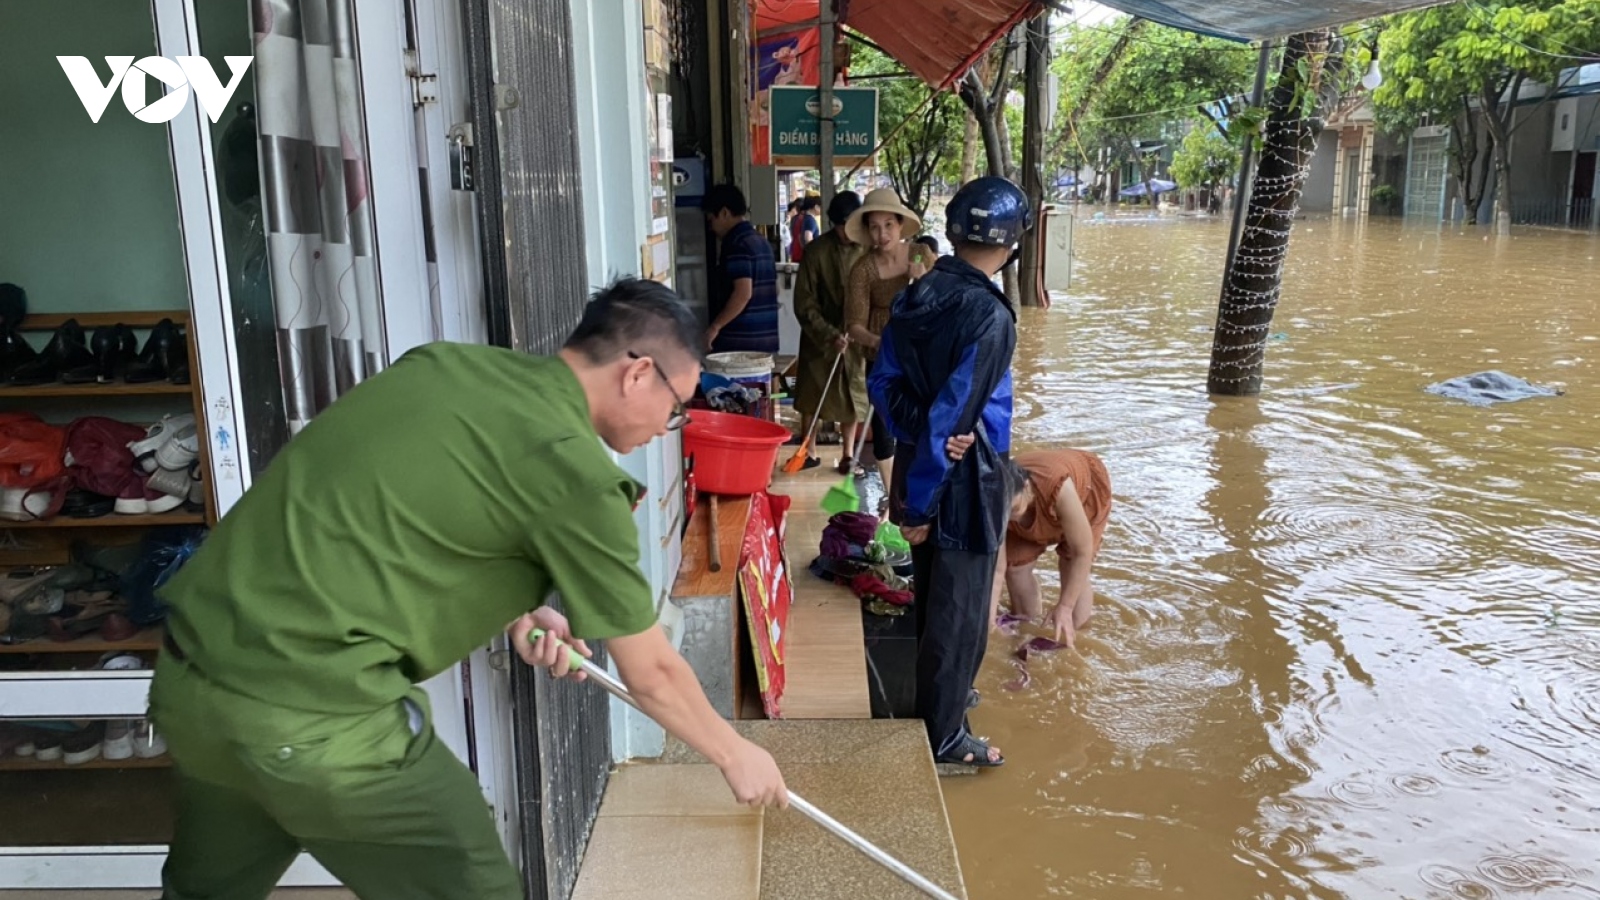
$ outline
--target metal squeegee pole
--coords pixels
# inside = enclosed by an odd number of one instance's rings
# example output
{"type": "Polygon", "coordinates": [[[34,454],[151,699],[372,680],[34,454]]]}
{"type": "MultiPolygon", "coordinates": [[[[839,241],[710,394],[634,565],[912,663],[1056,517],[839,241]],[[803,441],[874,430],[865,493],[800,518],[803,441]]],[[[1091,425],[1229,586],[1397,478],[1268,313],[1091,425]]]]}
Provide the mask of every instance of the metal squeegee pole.
{"type": "MultiPolygon", "coordinates": [[[[791,806],[871,859],[930,896],[939,900],[958,900],[953,895],[791,791],[787,795],[791,806]]],[[[588,677],[614,696],[643,713],[624,685],[610,674],[573,651],[571,660],[581,667],[588,677]]],[[[531,636],[538,636],[539,632],[535,631],[531,636]]]]}

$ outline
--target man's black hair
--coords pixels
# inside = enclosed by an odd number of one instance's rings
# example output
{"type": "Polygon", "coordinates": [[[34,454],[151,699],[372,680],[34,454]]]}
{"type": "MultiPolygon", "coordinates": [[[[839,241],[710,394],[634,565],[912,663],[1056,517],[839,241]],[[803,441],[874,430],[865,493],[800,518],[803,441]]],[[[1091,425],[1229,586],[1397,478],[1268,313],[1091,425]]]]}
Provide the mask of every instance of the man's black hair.
{"type": "Polygon", "coordinates": [[[749,210],[748,203],[744,194],[735,184],[718,184],[708,188],[702,200],[701,208],[706,213],[714,215],[724,209],[734,216],[741,217],[747,215],[749,210]]]}
{"type": "Polygon", "coordinates": [[[828,217],[831,223],[836,226],[843,226],[852,214],[862,206],[862,199],[856,192],[847,190],[836,193],[828,207],[828,217]]]}
{"type": "Polygon", "coordinates": [[[697,362],[701,360],[702,330],[695,316],[675,291],[659,283],[634,277],[623,277],[596,291],[586,305],[581,321],[565,342],[564,348],[579,352],[596,365],[606,364],[631,351],[642,356],[651,356],[667,351],[686,356],[697,362]]]}
{"type": "Polygon", "coordinates": [[[914,242],[930,248],[936,255],[940,252],[940,248],[937,238],[932,235],[926,234],[922,234],[914,238],[914,242]]]}

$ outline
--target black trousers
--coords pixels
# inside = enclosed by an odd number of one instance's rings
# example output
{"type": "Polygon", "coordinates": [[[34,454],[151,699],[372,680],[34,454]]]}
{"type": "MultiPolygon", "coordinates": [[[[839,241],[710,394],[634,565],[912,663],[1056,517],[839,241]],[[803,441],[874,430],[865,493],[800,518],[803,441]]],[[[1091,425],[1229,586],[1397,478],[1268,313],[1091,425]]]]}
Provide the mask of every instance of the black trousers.
{"type": "Polygon", "coordinates": [[[872,448],[874,459],[880,461],[893,460],[896,453],[896,441],[879,411],[874,410],[871,418],[872,448]]]}
{"type": "Polygon", "coordinates": [[[916,713],[925,722],[935,757],[949,754],[967,734],[966,704],[984,656],[987,639],[987,619],[997,552],[985,553],[942,549],[929,542],[912,547],[918,635],[916,682],[916,713]]]}

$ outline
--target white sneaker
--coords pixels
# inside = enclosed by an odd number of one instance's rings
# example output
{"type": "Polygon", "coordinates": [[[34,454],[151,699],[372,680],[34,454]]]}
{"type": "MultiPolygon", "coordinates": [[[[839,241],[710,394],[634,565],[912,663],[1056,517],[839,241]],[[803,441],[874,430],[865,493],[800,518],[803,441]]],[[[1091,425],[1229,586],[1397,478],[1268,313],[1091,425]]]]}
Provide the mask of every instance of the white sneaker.
{"type": "MultiPolygon", "coordinates": [[[[148,427],[146,437],[140,441],[131,442],[127,445],[144,471],[151,472],[157,467],[155,456],[157,449],[168,441],[172,435],[174,417],[165,416],[162,420],[148,427]]],[[[188,416],[192,421],[192,413],[188,416]]]]}
{"type": "Polygon", "coordinates": [[[101,749],[102,756],[108,760],[124,760],[133,756],[134,750],[133,732],[134,720],[114,720],[107,723],[101,749]]]}
{"type": "Polygon", "coordinates": [[[150,513],[150,506],[144,496],[133,498],[116,498],[114,505],[115,514],[132,515],[145,515],[150,513]]]}
{"type": "Polygon", "coordinates": [[[133,753],[141,759],[150,759],[164,755],[167,751],[167,746],[163,738],[156,732],[148,719],[134,720],[134,726],[132,736],[133,753]]]}
{"type": "Polygon", "coordinates": [[[8,488],[0,489],[0,519],[16,521],[25,521],[33,517],[24,508],[24,499],[28,493],[26,488],[8,488]]]}
{"type": "Polygon", "coordinates": [[[170,438],[156,448],[154,458],[155,462],[161,468],[182,472],[197,458],[199,449],[199,437],[193,414],[185,414],[167,420],[170,438]]]}

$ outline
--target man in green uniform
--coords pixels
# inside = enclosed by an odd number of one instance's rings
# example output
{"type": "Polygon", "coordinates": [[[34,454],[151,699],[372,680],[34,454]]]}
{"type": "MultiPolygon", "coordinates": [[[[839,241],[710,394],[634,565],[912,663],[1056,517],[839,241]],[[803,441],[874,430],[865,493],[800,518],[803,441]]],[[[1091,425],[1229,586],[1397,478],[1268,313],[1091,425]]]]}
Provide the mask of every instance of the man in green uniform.
{"type": "Polygon", "coordinates": [[[151,713],[175,761],[178,824],[163,875],[165,900],[261,900],[303,848],[365,900],[522,898],[520,879],[504,852],[476,778],[434,735],[422,683],[507,629],[523,660],[567,675],[568,657],[556,640],[604,639],[621,677],[648,714],[719,766],[738,801],[755,805],[786,804],[785,784],[769,754],[740,737],[711,709],[694,675],[657,626],[654,599],[641,571],[632,508],[640,491],[601,447],[628,452],[687,422],[681,398],[692,393],[700,375],[699,326],[674,292],[651,282],[625,279],[597,293],[558,358],[540,358],[494,347],[440,343],[417,348],[331,406],[288,445],[162,593],[172,612],[152,688],[151,713]],[[559,591],[567,617],[542,604],[559,591]],[[529,642],[536,626],[550,634],[529,642]]]}
{"type": "Polygon", "coordinates": [[[821,420],[840,423],[845,454],[851,453],[869,405],[865,386],[866,360],[860,349],[852,350],[844,329],[844,310],[847,274],[864,249],[850,242],[843,225],[861,205],[861,198],[852,190],[836,193],[827,212],[833,228],[809,244],[799,268],[794,294],[794,309],[801,331],[797,362],[795,408],[802,418],[802,428],[808,427],[812,416],[821,416],[821,420]],[[827,386],[830,371],[840,352],[845,354],[831,386],[827,386]]]}

